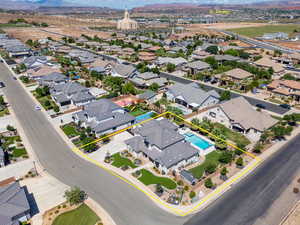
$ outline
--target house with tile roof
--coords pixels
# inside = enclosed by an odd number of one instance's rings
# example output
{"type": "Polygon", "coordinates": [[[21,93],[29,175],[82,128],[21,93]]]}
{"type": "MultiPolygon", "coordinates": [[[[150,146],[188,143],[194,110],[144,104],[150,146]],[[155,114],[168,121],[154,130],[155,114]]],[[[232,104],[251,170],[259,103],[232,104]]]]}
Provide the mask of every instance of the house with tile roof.
{"type": "Polygon", "coordinates": [[[142,155],[148,158],[154,165],[157,168],[163,173],[165,174],[171,171],[175,171],[179,170],[185,166],[199,161],[199,151],[188,142],[184,139],[186,138],[178,132],[178,126],[174,124],[168,120],[164,118],[158,118],[160,119],[155,119],[143,124],[138,126],[132,130],[135,136],[125,141],[125,142],[130,152],[137,157],[142,156],[142,155]]]}
{"type": "Polygon", "coordinates": [[[186,84],[176,83],[176,84],[170,87],[168,87],[166,93],[167,99],[171,101],[179,104],[189,109],[195,110],[207,107],[219,103],[219,99],[220,97],[218,93],[214,90],[209,91],[205,91],[199,87],[198,86],[198,85],[194,83],[186,84]]]}
{"type": "Polygon", "coordinates": [[[294,100],[299,102],[300,100],[300,83],[299,81],[291,80],[274,80],[269,84],[267,85],[267,89],[271,92],[276,96],[281,97],[292,97],[294,100]]]}
{"type": "Polygon", "coordinates": [[[22,222],[28,221],[31,218],[30,213],[30,206],[27,197],[26,193],[23,187],[21,187],[19,183],[13,179],[8,179],[0,182],[0,225],[18,225],[22,222]]]}
{"type": "Polygon", "coordinates": [[[126,110],[108,99],[101,99],[90,103],[83,106],[83,110],[72,115],[74,122],[79,124],[83,127],[90,127],[91,129],[96,135],[98,137],[104,134],[108,134],[127,127],[135,123],[135,118],[126,112],[126,110]]]}
{"type": "Polygon", "coordinates": [[[238,97],[214,106],[210,107],[206,110],[197,115],[197,118],[202,119],[206,118],[214,122],[217,122],[222,124],[229,128],[242,133],[247,136],[251,140],[255,141],[259,140],[261,134],[266,130],[270,128],[275,125],[278,121],[265,112],[258,111],[243,97],[238,97]]]}

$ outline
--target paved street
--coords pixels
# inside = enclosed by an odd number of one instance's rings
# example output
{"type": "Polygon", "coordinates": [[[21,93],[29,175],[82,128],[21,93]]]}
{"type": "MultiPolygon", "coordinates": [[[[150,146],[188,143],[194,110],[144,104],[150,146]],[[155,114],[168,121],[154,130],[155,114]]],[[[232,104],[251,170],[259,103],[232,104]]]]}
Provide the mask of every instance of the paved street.
{"type": "Polygon", "coordinates": [[[88,194],[106,209],[118,225],[180,225],[184,224],[191,225],[247,225],[254,224],[267,210],[273,202],[280,194],[295,175],[294,171],[299,167],[300,153],[299,149],[300,141],[300,136],[262,165],[251,175],[246,179],[234,187],[227,193],[208,208],[202,212],[197,214],[192,218],[190,216],[182,218],[170,214],[162,210],[158,207],[142,193],[127,184],[72,153],[66,144],[53,127],[42,112],[34,110],[34,104],[32,100],[17,81],[13,80],[10,73],[3,64],[0,64],[0,79],[4,81],[6,85],[4,91],[18,118],[43,167],[51,174],[67,185],[74,186],[78,186],[85,190],[88,194]]]}
{"type": "MultiPolygon", "coordinates": [[[[256,104],[261,104],[265,106],[266,108],[266,110],[279,114],[283,114],[289,111],[288,109],[285,109],[275,104],[261,100],[247,96],[244,96],[249,102],[251,104],[254,106],[258,105],[256,104]]],[[[169,79],[176,82],[186,84],[193,82],[184,78],[178,77],[171,74],[162,72],[160,75],[161,76],[169,79]]],[[[203,87],[207,90],[211,90],[213,89],[217,91],[217,92],[222,91],[224,90],[222,89],[217,87],[213,87],[207,84],[203,83],[200,83],[201,87],[203,87]]],[[[232,99],[238,97],[243,95],[233,92],[231,92],[232,99]]]]}

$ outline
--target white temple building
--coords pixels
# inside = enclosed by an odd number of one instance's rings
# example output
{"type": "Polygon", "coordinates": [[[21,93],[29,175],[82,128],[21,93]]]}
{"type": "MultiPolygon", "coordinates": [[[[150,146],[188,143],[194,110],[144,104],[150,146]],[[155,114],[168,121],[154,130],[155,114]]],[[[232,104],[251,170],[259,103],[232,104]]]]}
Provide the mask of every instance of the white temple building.
{"type": "Polygon", "coordinates": [[[125,10],[124,19],[118,21],[117,28],[117,29],[124,30],[137,30],[138,28],[138,23],[134,20],[130,19],[130,17],[127,9],[125,10]]]}

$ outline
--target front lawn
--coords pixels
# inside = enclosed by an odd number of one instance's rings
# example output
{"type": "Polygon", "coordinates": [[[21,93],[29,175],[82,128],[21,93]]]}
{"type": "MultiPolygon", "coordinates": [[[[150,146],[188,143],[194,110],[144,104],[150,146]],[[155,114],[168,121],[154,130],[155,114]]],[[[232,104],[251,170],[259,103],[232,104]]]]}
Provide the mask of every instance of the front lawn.
{"type": "Polygon", "coordinates": [[[213,151],[205,156],[205,161],[201,164],[200,165],[193,168],[189,170],[193,175],[195,177],[198,179],[202,177],[206,167],[210,164],[213,163],[217,165],[219,164],[219,161],[218,161],[221,154],[221,152],[217,151],[213,151]]]}
{"type": "Polygon", "coordinates": [[[12,152],[12,156],[15,158],[27,156],[27,152],[26,152],[25,148],[14,148],[12,152]]]}
{"type": "Polygon", "coordinates": [[[54,221],[52,225],[95,225],[101,219],[85,204],[83,204],[76,209],[62,214],[57,217],[54,221]]]}
{"type": "Polygon", "coordinates": [[[117,153],[113,155],[112,156],[113,161],[112,165],[118,168],[125,166],[132,167],[130,168],[135,168],[137,167],[132,161],[127,158],[122,157],[120,154],[121,153],[117,153]]]}
{"type": "Polygon", "coordinates": [[[237,144],[238,145],[246,146],[251,143],[250,142],[243,134],[236,132],[230,129],[219,123],[215,123],[214,126],[220,128],[221,131],[224,136],[231,141],[237,144]]]}
{"type": "Polygon", "coordinates": [[[81,132],[78,132],[75,126],[68,124],[66,126],[65,124],[62,128],[62,129],[67,136],[70,137],[75,137],[81,134],[79,133],[81,132]]]}
{"type": "Polygon", "coordinates": [[[155,184],[159,184],[163,186],[168,189],[175,189],[177,185],[176,184],[173,180],[169,179],[170,178],[156,176],[149,171],[145,169],[141,169],[140,172],[141,172],[141,176],[137,179],[140,181],[144,184],[147,185],[155,184]]]}

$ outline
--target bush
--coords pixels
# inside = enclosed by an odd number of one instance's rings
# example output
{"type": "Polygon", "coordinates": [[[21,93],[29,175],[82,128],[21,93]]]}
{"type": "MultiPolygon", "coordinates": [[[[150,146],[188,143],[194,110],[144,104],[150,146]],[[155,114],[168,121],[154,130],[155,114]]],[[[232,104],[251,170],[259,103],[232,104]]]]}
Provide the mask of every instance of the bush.
{"type": "Polygon", "coordinates": [[[236,164],[238,167],[242,167],[244,163],[243,160],[244,159],[240,157],[236,160],[236,164]]]}
{"type": "Polygon", "coordinates": [[[214,186],[213,182],[212,182],[211,178],[209,178],[205,180],[205,187],[208,188],[213,188],[214,186]]]}
{"type": "Polygon", "coordinates": [[[87,194],[83,191],[81,190],[77,187],[74,187],[69,190],[65,191],[65,195],[64,196],[66,199],[70,204],[71,205],[76,205],[81,203],[87,198],[87,194]]]}
{"type": "Polygon", "coordinates": [[[299,188],[293,188],[293,192],[296,194],[299,193],[299,188]]]}
{"type": "Polygon", "coordinates": [[[180,180],[177,182],[178,186],[183,186],[183,182],[184,181],[180,180]]]}
{"type": "Polygon", "coordinates": [[[192,190],[189,194],[189,196],[191,199],[195,197],[196,195],[197,194],[193,191],[192,190]]]}

